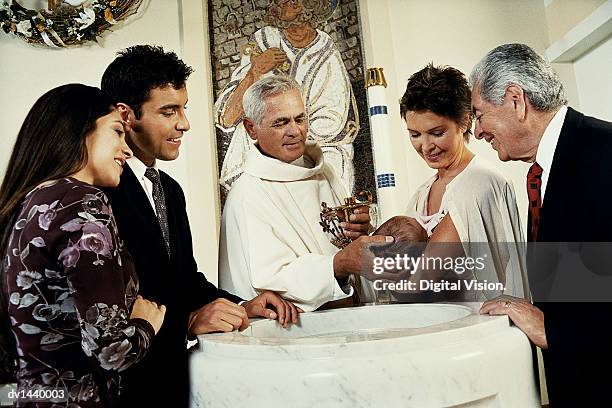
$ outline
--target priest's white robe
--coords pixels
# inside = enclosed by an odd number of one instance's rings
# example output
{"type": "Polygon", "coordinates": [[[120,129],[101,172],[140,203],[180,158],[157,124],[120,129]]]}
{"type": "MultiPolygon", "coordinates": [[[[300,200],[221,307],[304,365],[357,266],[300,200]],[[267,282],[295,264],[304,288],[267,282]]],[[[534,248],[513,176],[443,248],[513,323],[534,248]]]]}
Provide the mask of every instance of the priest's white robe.
{"type": "Polygon", "coordinates": [[[321,150],[315,143],[307,142],[304,158],[292,163],[286,163],[262,154],[256,146],[250,150],[244,169],[244,173],[234,184],[227,197],[222,218],[219,263],[219,281],[220,287],[245,299],[250,299],[265,290],[277,291],[284,298],[293,302],[305,311],[312,311],[329,301],[345,298],[353,294],[350,286],[341,289],[334,275],[333,258],[338,249],[331,243],[319,224],[321,201],[331,206],[339,205],[347,194],[333,169],[324,162],[321,150]],[[304,163],[310,163],[311,167],[295,164],[300,160],[304,163]]]}

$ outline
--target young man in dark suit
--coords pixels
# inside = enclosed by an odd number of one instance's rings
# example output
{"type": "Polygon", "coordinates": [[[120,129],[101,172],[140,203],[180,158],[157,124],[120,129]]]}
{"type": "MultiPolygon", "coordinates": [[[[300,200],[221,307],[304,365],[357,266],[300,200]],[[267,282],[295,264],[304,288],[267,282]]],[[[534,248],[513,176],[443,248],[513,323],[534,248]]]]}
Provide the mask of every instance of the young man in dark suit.
{"type": "Polygon", "coordinates": [[[528,270],[534,305],[527,300],[505,297],[485,302],[480,312],[492,314],[506,314],[543,352],[550,407],[603,405],[612,400],[608,394],[609,376],[600,374],[607,372],[612,362],[610,327],[612,323],[612,285],[609,267],[612,257],[609,244],[612,239],[612,213],[610,209],[612,170],[612,123],[586,116],[567,106],[563,86],[550,64],[525,44],[506,44],[493,49],[476,65],[470,77],[473,109],[476,117],[476,138],[488,141],[502,161],[517,160],[533,163],[528,173],[527,182],[529,201],[528,227],[529,257],[528,270]],[[563,260],[574,252],[582,260],[579,269],[563,260]]]}
{"type": "Polygon", "coordinates": [[[248,317],[278,318],[283,325],[297,322],[297,308],[271,292],[266,292],[239,305],[242,299],[215,287],[199,272],[193,255],[192,240],[183,191],[176,181],[156,167],[156,160],[175,160],[178,156],[182,136],[191,128],[184,112],[188,97],[186,81],[192,70],[172,52],[166,52],[160,47],[138,45],[119,52],[118,56],[107,68],[102,79],[102,89],[114,99],[128,122],[127,140],[134,153],[124,170],[118,188],[107,190],[119,228],[120,235],[134,260],[140,283],[140,293],[148,299],[167,306],[166,319],[147,356],[138,366],[124,373],[121,394],[122,406],[130,407],[143,406],[188,406],[189,387],[186,339],[198,334],[220,331],[244,330],[248,325],[248,317]],[[270,303],[276,311],[267,308],[270,303]]]}

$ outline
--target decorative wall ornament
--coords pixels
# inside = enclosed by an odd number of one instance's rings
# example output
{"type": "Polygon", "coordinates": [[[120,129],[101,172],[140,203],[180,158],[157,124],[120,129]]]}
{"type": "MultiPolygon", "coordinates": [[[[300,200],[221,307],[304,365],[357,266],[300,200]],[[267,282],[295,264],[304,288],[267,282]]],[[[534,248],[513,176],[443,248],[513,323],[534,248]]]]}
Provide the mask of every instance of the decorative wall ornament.
{"type": "Polygon", "coordinates": [[[29,43],[57,48],[75,45],[83,44],[89,41],[97,41],[104,31],[117,24],[122,20],[136,13],[143,0],[49,0],[47,9],[37,11],[23,7],[18,1],[12,0],[10,4],[5,0],[0,0],[0,27],[5,33],[14,35],[29,43]]]}

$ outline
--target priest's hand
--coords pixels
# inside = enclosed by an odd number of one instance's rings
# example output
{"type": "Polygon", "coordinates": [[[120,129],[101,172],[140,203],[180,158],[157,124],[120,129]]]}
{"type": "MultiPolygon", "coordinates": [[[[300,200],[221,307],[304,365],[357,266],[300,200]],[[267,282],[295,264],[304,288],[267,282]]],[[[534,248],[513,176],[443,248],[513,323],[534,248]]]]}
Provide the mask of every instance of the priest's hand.
{"type": "Polygon", "coordinates": [[[247,313],[244,307],[223,298],[218,298],[190,314],[188,326],[188,332],[190,339],[196,335],[217,332],[230,332],[234,330],[243,330],[247,328],[249,324],[247,313]]]}
{"type": "Polygon", "coordinates": [[[507,315],[510,319],[520,330],[524,332],[533,344],[543,349],[548,349],[544,323],[544,315],[542,311],[525,299],[504,295],[494,299],[484,302],[480,310],[480,314],[499,315],[507,315]]]}
{"type": "Polygon", "coordinates": [[[265,291],[251,300],[243,303],[243,305],[247,312],[248,317],[264,317],[270,319],[278,319],[278,321],[284,328],[290,323],[297,324],[298,320],[298,314],[304,311],[297,307],[292,303],[283,299],[275,293],[270,291],[265,291]],[[268,305],[272,306],[275,310],[267,307],[268,305]]]}
{"type": "MultiPolygon", "coordinates": [[[[349,216],[349,220],[343,220],[340,225],[341,226],[346,237],[353,239],[355,239],[362,235],[366,235],[374,229],[370,223],[369,206],[361,206],[356,208],[355,208],[349,216]]],[[[341,218],[345,218],[343,214],[341,218]]]]}
{"type": "Polygon", "coordinates": [[[333,260],[334,276],[338,278],[344,277],[351,273],[363,275],[367,278],[372,269],[374,255],[370,249],[374,247],[384,247],[390,245],[394,240],[392,236],[376,235],[378,236],[362,236],[353,241],[343,249],[336,253],[333,260]]]}

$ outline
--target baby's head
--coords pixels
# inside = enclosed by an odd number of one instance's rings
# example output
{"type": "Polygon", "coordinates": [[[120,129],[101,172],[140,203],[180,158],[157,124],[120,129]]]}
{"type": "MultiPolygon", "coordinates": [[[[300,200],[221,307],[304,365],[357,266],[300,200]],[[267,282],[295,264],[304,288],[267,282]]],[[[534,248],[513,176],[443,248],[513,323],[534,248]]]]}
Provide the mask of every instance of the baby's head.
{"type": "Polygon", "coordinates": [[[394,236],[394,244],[382,248],[383,253],[379,254],[374,250],[377,256],[392,256],[399,253],[412,255],[413,252],[422,250],[427,242],[427,234],[425,230],[414,218],[406,216],[396,216],[391,218],[383,224],[375,231],[373,235],[379,235],[394,236]]]}
{"type": "Polygon", "coordinates": [[[425,242],[427,239],[427,234],[425,230],[414,218],[406,216],[396,216],[391,218],[378,228],[374,233],[374,235],[389,235],[394,237],[396,243],[400,242],[404,243],[413,242],[425,242]]]}

